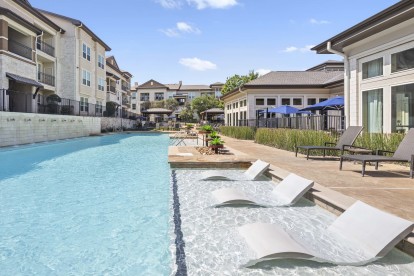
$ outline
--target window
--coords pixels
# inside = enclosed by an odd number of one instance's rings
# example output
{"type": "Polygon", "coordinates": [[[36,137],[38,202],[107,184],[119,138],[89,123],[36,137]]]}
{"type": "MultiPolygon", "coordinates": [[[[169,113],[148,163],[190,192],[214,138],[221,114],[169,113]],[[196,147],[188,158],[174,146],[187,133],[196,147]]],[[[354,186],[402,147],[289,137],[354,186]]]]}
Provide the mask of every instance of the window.
{"type": "Polygon", "coordinates": [[[307,105],[312,105],[316,104],[316,98],[308,98],[307,101],[307,105]]]}
{"type": "Polygon", "coordinates": [[[91,86],[91,74],[90,72],[86,70],[82,70],[82,84],[87,86],[91,86]]]}
{"type": "Polygon", "coordinates": [[[327,98],[319,98],[319,102],[322,102],[327,100],[327,98]]]}
{"type": "Polygon", "coordinates": [[[257,98],[256,101],[256,105],[264,105],[264,99],[262,98],[257,98]]]}
{"type": "Polygon", "coordinates": [[[240,101],[240,107],[243,107],[243,101],[240,101]]]}
{"type": "Polygon", "coordinates": [[[383,129],[382,130],[383,122],[383,89],[373,89],[375,90],[363,91],[363,120],[364,128],[370,133],[382,133],[383,129]]]}
{"type": "Polygon", "coordinates": [[[409,69],[414,68],[414,48],[397,53],[391,55],[391,71],[392,73],[400,71],[409,69]]]}
{"type": "Polygon", "coordinates": [[[105,86],[106,84],[105,79],[101,78],[98,78],[98,90],[103,91],[105,90],[105,86]]]}
{"type": "Polygon", "coordinates": [[[103,56],[102,55],[98,55],[98,66],[99,68],[104,69],[105,61],[103,56]]]}
{"type": "Polygon", "coordinates": [[[132,104],[132,110],[136,110],[136,104],[132,104]]]}
{"type": "Polygon", "coordinates": [[[95,113],[98,114],[102,114],[103,109],[102,105],[102,101],[96,101],[95,109],[95,113]]]}
{"type": "Polygon", "coordinates": [[[267,99],[267,105],[276,105],[276,99],[272,98],[274,99],[267,99]]]}
{"type": "Polygon", "coordinates": [[[141,101],[149,101],[149,93],[141,93],[140,100],[141,101]]]}
{"type": "Polygon", "coordinates": [[[302,105],[302,98],[294,98],[293,101],[293,105],[302,105]]]}
{"type": "MultiPolygon", "coordinates": [[[[136,99],[137,95],[137,92],[133,92],[132,95],[131,93],[132,99],[136,99]]],[[[171,96],[170,97],[171,99],[171,96]]]]}
{"type": "Polygon", "coordinates": [[[236,108],[238,108],[238,102],[235,103],[236,108]]]}
{"type": "Polygon", "coordinates": [[[88,112],[89,108],[88,103],[88,98],[84,97],[80,97],[80,111],[88,112]]]}
{"type": "Polygon", "coordinates": [[[392,87],[391,91],[392,97],[392,132],[400,132],[404,133],[414,126],[414,83],[410,84],[392,87]]]}
{"type": "Polygon", "coordinates": [[[290,105],[290,98],[282,98],[282,105],[290,105]]]}
{"type": "Polygon", "coordinates": [[[84,43],[83,42],[82,50],[82,54],[83,58],[88,60],[89,62],[91,59],[91,48],[89,47],[84,43]]]}
{"type": "Polygon", "coordinates": [[[164,93],[155,93],[155,99],[156,101],[160,101],[164,100],[164,93]]]}
{"type": "Polygon", "coordinates": [[[244,100],[244,106],[247,106],[247,100],[244,100]]]}
{"type": "Polygon", "coordinates": [[[378,59],[363,63],[362,66],[362,78],[365,79],[383,75],[383,60],[384,59],[380,58],[378,59]]]}

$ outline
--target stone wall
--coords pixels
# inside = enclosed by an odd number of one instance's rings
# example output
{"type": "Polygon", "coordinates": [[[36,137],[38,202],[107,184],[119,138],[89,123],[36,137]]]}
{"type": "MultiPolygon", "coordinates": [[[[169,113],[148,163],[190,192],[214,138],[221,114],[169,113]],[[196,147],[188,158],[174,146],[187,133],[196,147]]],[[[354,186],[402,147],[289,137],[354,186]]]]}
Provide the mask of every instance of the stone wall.
{"type": "Polygon", "coordinates": [[[66,116],[41,114],[24,113],[0,112],[0,147],[25,144],[55,140],[88,136],[92,134],[99,134],[101,131],[101,118],[97,117],[66,116]]]}
{"type": "Polygon", "coordinates": [[[101,118],[101,130],[106,131],[110,130],[111,131],[119,129],[135,129],[136,127],[136,120],[125,119],[108,117],[105,117],[101,118]]]}

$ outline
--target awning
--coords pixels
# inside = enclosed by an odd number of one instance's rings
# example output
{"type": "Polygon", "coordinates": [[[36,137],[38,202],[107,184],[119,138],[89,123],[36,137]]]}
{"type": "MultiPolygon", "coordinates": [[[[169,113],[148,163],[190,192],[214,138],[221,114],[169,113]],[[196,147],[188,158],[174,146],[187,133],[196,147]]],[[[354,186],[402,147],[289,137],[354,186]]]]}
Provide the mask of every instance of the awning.
{"type": "Polygon", "coordinates": [[[106,75],[113,78],[117,80],[121,80],[119,79],[121,78],[116,75],[112,73],[108,72],[106,72],[106,75]]]}
{"type": "Polygon", "coordinates": [[[41,88],[45,87],[40,83],[32,79],[31,79],[17,75],[9,73],[6,73],[6,77],[16,82],[24,84],[29,85],[40,88],[41,88]]]}
{"type": "Polygon", "coordinates": [[[224,110],[219,108],[211,108],[213,109],[209,109],[202,112],[199,114],[224,114],[224,110]]]}
{"type": "Polygon", "coordinates": [[[162,108],[153,108],[146,110],[142,111],[143,114],[170,114],[174,112],[171,110],[166,109],[162,108]]]}

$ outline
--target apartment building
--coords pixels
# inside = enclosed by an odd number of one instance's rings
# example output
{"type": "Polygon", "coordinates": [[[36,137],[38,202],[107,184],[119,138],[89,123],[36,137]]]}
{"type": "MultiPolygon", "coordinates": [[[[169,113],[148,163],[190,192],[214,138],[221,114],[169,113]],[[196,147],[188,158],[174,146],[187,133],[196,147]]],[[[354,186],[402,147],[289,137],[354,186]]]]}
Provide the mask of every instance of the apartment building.
{"type": "Polygon", "coordinates": [[[62,69],[57,54],[60,50],[59,41],[65,33],[64,28],[52,21],[30,5],[29,1],[19,0],[0,1],[0,105],[0,111],[29,112],[36,112],[38,108],[36,99],[43,95],[48,95],[56,93],[58,89],[59,82],[55,75],[62,69]]]}
{"type": "Polygon", "coordinates": [[[348,125],[363,125],[365,131],[372,133],[406,132],[410,128],[414,128],[414,0],[403,0],[333,37],[312,48],[319,54],[337,54],[344,57],[345,65],[345,114],[347,118],[348,125]]]}
{"type": "Polygon", "coordinates": [[[225,116],[225,121],[226,125],[237,126],[241,120],[249,120],[256,119],[258,111],[283,105],[289,105],[300,109],[324,101],[329,98],[339,95],[343,95],[344,83],[343,62],[337,61],[328,61],[311,68],[306,71],[275,71],[271,72],[245,84],[241,87],[233,91],[228,93],[221,98],[224,102],[225,116]]]}
{"type": "Polygon", "coordinates": [[[135,108],[133,111],[131,104],[131,82],[132,74],[126,71],[121,70],[114,56],[111,56],[106,59],[106,89],[107,93],[106,97],[106,101],[115,103],[118,107],[118,110],[122,112],[121,114],[125,114],[129,112],[137,113],[135,108]]]}
{"type": "Polygon", "coordinates": [[[94,104],[97,112],[102,112],[105,106],[107,97],[106,88],[106,65],[105,53],[112,49],[86,26],[82,21],[61,15],[42,10],[38,10],[45,16],[66,30],[65,34],[60,37],[60,50],[57,55],[61,65],[58,76],[60,80],[57,86],[59,97],[80,101],[80,112],[90,112],[89,108],[89,104],[94,104]]]}
{"type": "Polygon", "coordinates": [[[175,114],[179,114],[181,110],[185,105],[189,103],[194,99],[198,97],[207,95],[215,97],[219,97],[221,93],[220,89],[224,84],[218,82],[209,86],[210,85],[184,85],[181,80],[178,84],[163,84],[152,79],[140,85],[136,85],[133,89],[133,104],[137,104],[137,108],[140,113],[145,109],[144,103],[147,102],[161,101],[167,99],[176,99],[179,104],[178,108],[175,112],[175,114]]]}

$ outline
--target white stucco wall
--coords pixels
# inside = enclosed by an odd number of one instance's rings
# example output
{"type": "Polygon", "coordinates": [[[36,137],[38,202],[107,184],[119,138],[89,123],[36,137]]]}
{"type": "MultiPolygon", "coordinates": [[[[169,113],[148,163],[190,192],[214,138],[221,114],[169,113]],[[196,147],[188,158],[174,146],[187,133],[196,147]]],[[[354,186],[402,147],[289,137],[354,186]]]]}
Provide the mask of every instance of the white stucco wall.
{"type": "Polygon", "coordinates": [[[37,114],[27,113],[20,113],[0,112],[0,147],[26,144],[63,139],[87,136],[94,134],[99,134],[101,131],[101,118],[97,117],[58,116],[58,115],[37,114]]]}
{"type": "Polygon", "coordinates": [[[119,118],[108,117],[104,117],[102,118],[101,119],[101,129],[104,130],[110,130],[122,128],[131,129],[135,129],[136,125],[136,120],[125,119],[119,118]]]}

